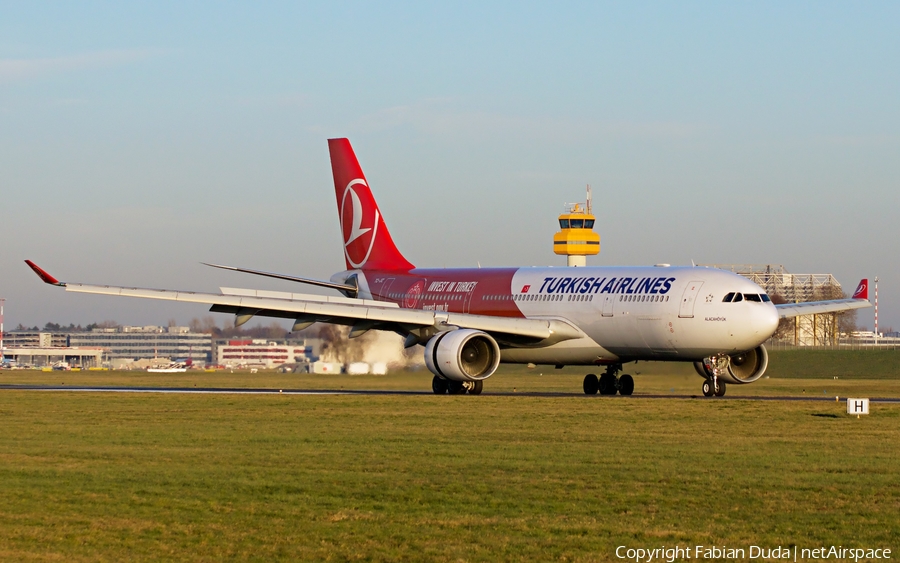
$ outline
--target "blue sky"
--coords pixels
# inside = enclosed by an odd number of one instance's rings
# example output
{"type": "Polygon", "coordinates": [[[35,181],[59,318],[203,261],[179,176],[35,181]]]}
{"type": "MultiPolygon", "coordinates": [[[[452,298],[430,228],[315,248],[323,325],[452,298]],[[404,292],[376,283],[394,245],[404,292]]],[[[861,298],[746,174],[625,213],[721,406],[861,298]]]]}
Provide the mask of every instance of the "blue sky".
{"type": "MultiPolygon", "coordinates": [[[[63,280],[212,291],[220,285],[298,289],[291,285],[207,269],[200,260],[323,278],[343,267],[326,138],[349,136],[398,245],[416,266],[494,266],[562,264],[550,244],[564,202],[582,200],[585,183],[593,186],[603,251],[588,264],[775,263],[795,273],[833,273],[849,292],[861,277],[880,276],[880,328],[900,327],[900,266],[896,260],[900,165],[900,4],[894,3],[435,3],[80,3],[0,2],[0,207],[1,211],[0,296],[6,298],[6,327],[106,320],[135,324],[184,323],[207,314],[203,307],[67,294],[41,284],[21,261],[30,257],[63,280]]],[[[860,312],[859,323],[872,328],[872,310],[860,312]]]]}

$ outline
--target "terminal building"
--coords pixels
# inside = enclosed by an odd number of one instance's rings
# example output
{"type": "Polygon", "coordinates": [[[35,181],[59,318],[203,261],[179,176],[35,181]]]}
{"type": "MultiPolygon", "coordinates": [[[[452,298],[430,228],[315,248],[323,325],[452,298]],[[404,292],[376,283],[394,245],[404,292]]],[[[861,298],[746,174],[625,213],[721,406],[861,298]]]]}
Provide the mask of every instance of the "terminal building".
{"type": "Polygon", "coordinates": [[[195,365],[214,364],[230,367],[255,367],[270,368],[285,364],[305,364],[317,360],[313,351],[322,345],[317,339],[305,340],[284,339],[278,340],[241,338],[214,340],[210,334],[190,332],[189,327],[124,326],[115,328],[96,328],[89,331],[12,331],[3,334],[3,356],[5,363],[23,366],[46,367],[66,363],[71,367],[101,367],[122,368],[143,367],[147,360],[188,361],[195,365]]]}
{"type": "Polygon", "coordinates": [[[193,333],[188,327],[124,326],[125,327],[94,329],[89,332],[74,332],[68,334],[68,345],[82,347],[100,347],[106,351],[108,361],[114,365],[142,359],[167,358],[174,360],[190,359],[194,363],[208,363],[211,359],[211,334],[193,333]]]}
{"type": "Polygon", "coordinates": [[[6,361],[20,365],[46,366],[61,362],[80,367],[120,367],[142,359],[166,358],[172,360],[190,360],[194,363],[206,364],[211,360],[212,339],[210,334],[191,333],[188,327],[125,326],[116,328],[101,328],[80,332],[11,331],[4,334],[3,341],[4,347],[3,356],[6,361]]]}

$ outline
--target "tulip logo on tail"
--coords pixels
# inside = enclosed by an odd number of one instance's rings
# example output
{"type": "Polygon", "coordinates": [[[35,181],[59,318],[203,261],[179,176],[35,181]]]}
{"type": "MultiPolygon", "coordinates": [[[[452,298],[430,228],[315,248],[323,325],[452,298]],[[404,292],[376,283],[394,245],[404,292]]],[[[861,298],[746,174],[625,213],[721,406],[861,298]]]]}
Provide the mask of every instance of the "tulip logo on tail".
{"type": "Polygon", "coordinates": [[[857,299],[868,299],[868,279],[862,279],[857,288],[852,297],[852,298],[857,299]]]}
{"type": "Polygon", "coordinates": [[[353,186],[358,185],[368,186],[364,179],[356,179],[349,182],[343,193],[340,212],[345,255],[349,264],[354,268],[361,268],[367,261],[373,249],[377,232],[380,216],[378,211],[373,202],[366,202],[365,208],[353,186]]]}

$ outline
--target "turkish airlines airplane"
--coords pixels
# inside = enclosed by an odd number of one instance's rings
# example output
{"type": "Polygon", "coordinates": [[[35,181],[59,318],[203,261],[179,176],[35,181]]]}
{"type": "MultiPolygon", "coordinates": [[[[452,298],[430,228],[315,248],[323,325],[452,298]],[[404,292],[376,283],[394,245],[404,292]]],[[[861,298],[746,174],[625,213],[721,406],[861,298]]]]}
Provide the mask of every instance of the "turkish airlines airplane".
{"type": "Polygon", "coordinates": [[[342,297],[222,287],[220,294],[62,283],[32,262],[25,260],[44,282],[75,292],[136,297],[210,304],[210,311],[235,314],[237,326],[256,316],[293,319],[295,331],[319,322],[349,325],[351,339],[371,330],[393,331],[405,337],[405,346],[423,345],[426,365],[433,374],[432,387],[435,394],[477,394],[502,362],[603,367],[603,375],[587,374],[582,385],[585,394],[632,395],[635,380],[622,372],[624,364],[640,360],[692,362],[703,379],[704,396],[724,396],[726,383],[745,384],[758,380],[765,371],[769,360],[763,342],[773,335],[781,318],[868,307],[867,280],[862,280],[852,299],[774,305],[762,288],[735,273],[704,267],[673,267],[663,264],[647,267],[545,267],[454,269],[419,269],[405,259],[396,247],[348,139],[330,139],[329,146],[347,269],[324,281],[220,265],[209,266],[336,289],[342,297]]]}

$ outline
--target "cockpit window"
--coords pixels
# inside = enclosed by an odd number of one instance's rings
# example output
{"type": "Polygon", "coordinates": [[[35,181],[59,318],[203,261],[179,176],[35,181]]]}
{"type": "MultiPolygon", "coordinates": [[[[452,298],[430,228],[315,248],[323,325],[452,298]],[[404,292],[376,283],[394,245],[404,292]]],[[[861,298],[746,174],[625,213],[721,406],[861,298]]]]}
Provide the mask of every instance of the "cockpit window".
{"type": "Polygon", "coordinates": [[[559,220],[560,228],[563,229],[568,229],[569,227],[569,220],[567,219],[561,219],[559,220]]]}
{"type": "Polygon", "coordinates": [[[770,302],[771,300],[767,294],[740,293],[732,292],[728,294],[723,298],[723,302],[735,302],[733,303],[744,301],[757,302],[770,302]]]}
{"type": "Polygon", "coordinates": [[[584,219],[572,219],[569,221],[571,229],[572,228],[583,228],[584,223],[584,219]]]}

